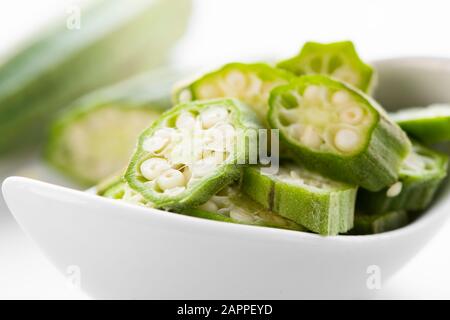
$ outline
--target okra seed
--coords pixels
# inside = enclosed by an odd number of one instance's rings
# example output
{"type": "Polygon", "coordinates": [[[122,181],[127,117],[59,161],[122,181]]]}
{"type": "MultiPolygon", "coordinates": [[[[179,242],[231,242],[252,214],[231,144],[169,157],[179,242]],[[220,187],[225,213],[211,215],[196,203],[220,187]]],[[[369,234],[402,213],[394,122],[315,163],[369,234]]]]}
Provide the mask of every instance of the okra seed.
{"type": "Polygon", "coordinates": [[[314,85],[310,85],[304,90],[303,95],[305,99],[312,101],[319,99],[320,95],[320,89],[318,86],[314,85]]]}
{"type": "Polygon", "coordinates": [[[340,79],[353,85],[357,85],[359,80],[358,75],[349,68],[344,66],[335,70],[332,75],[334,77],[340,79]]]}
{"type": "Polygon", "coordinates": [[[254,221],[253,217],[241,209],[236,207],[236,208],[231,209],[229,215],[230,213],[230,218],[231,218],[237,221],[247,223],[251,223],[254,221]]]}
{"type": "Polygon", "coordinates": [[[160,189],[164,191],[166,190],[171,189],[178,187],[183,187],[185,184],[185,180],[184,176],[180,171],[173,169],[169,169],[161,174],[158,178],[157,183],[160,189]]]}
{"type": "Polygon", "coordinates": [[[360,107],[354,106],[343,110],[340,114],[340,119],[345,123],[352,124],[356,124],[360,123],[363,117],[363,113],[360,107]]]}
{"type": "Polygon", "coordinates": [[[202,123],[202,125],[204,129],[208,129],[212,127],[218,123],[223,121],[227,119],[228,113],[226,109],[221,107],[212,107],[207,109],[200,114],[200,119],[202,123]]]}
{"type": "Polygon", "coordinates": [[[216,85],[204,85],[199,88],[199,96],[203,99],[213,98],[222,96],[222,94],[216,85]]]}
{"type": "Polygon", "coordinates": [[[153,180],[156,178],[165,171],[169,169],[170,167],[169,163],[165,159],[161,158],[150,158],[142,163],[140,167],[141,174],[148,180],[153,180]]]}
{"type": "Polygon", "coordinates": [[[319,134],[316,129],[312,126],[306,126],[306,127],[302,134],[301,138],[301,142],[310,147],[317,148],[321,145],[322,140],[319,134]]]}
{"type": "Polygon", "coordinates": [[[354,131],[350,129],[341,129],[336,133],[334,141],[336,146],[340,151],[347,152],[353,151],[357,146],[359,142],[359,138],[358,134],[354,131]]]}
{"type": "Polygon", "coordinates": [[[199,208],[208,212],[217,212],[219,209],[217,205],[217,204],[210,200],[199,207],[199,208]]]}
{"type": "Polygon", "coordinates": [[[254,74],[251,78],[250,82],[247,89],[247,94],[250,96],[256,96],[260,94],[261,93],[262,83],[263,85],[262,81],[256,76],[254,74]]]}
{"type": "Polygon", "coordinates": [[[288,127],[288,132],[291,137],[295,138],[300,139],[304,130],[304,126],[300,124],[296,123],[297,124],[293,124],[288,127]]]}
{"type": "Polygon", "coordinates": [[[142,147],[143,149],[144,150],[150,153],[154,153],[163,149],[169,143],[170,139],[166,137],[158,136],[154,136],[145,140],[142,147]]]}
{"type": "Polygon", "coordinates": [[[340,91],[336,91],[332,96],[332,103],[337,105],[340,106],[345,106],[352,102],[352,100],[350,96],[347,92],[343,90],[338,90],[340,91]]]}
{"type": "Polygon", "coordinates": [[[180,114],[176,121],[176,127],[180,129],[193,129],[196,121],[194,116],[190,113],[188,112],[184,112],[180,114]]]}
{"type": "Polygon", "coordinates": [[[186,89],[183,89],[179,94],[178,98],[180,103],[187,102],[192,100],[192,94],[190,90],[186,89]]]}
{"type": "Polygon", "coordinates": [[[241,72],[237,71],[230,71],[226,76],[225,80],[228,86],[232,87],[234,89],[240,89],[244,87],[246,82],[246,80],[244,76],[241,72]]]}
{"type": "Polygon", "coordinates": [[[395,183],[390,187],[389,187],[386,193],[387,197],[395,197],[399,195],[401,193],[402,189],[402,182],[399,181],[395,183]]]}
{"type": "Polygon", "coordinates": [[[174,196],[178,195],[186,190],[186,188],[184,187],[176,187],[174,188],[165,190],[164,193],[169,196],[174,196]]]}

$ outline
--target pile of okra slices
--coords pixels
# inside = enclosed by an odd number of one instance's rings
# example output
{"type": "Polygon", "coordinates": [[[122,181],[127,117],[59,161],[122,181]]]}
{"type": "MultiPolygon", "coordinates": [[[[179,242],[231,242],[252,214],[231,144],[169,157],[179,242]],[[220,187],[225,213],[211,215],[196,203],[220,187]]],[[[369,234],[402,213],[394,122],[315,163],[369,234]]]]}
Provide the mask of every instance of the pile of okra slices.
{"type": "Polygon", "coordinates": [[[307,42],[296,57],[279,62],[275,65],[264,63],[231,63],[175,88],[173,93],[174,107],[153,122],[140,136],[135,151],[123,176],[110,179],[97,187],[99,195],[186,215],[227,222],[279,228],[316,233],[323,235],[379,233],[404,226],[430,205],[447,171],[447,156],[431,149],[425,145],[450,140],[449,106],[435,106],[406,110],[390,115],[371,97],[375,76],[373,68],[361,60],[351,42],[324,44],[307,42]],[[280,159],[278,167],[259,166],[262,161],[252,162],[252,143],[259,136],[258,151],[265,142],[267,150],[273,150],[272,146],[279,141],[280,159]],[[260,129],[273,129],[270,138],[260,139],[260,129]]]}

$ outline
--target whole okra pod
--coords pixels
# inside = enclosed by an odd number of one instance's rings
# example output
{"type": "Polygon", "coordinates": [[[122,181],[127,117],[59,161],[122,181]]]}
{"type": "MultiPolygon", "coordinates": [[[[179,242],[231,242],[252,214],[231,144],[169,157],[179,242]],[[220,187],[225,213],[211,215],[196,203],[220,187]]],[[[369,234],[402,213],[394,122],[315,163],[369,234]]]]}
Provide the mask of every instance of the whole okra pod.
{"type": "Polygon", "coordinates": [[[267,174],[261,171],[261,167],[245,167],[241,187],[243,192],[266,208],[305,227],[311,231],[325,235],[333,235],[346,232],[353,227],[353,219],[357,187],[331,180],[292,163],[284,163],[276,174],[267,174]]]}
{"type": "Polygon", "coordinates": [[[248,153],[247,142],[252,136],[250,132],[261,127],[254,114],[250,109],[236,100],[230,99],[214,99],[216,100],[197,101],[179,105],[163,114],[152,126],[143,132],[139,138],[138,145],[132,157],[125,176],[130,187],[160,208],[171,209],[197,206],[207,201],[218,191],[238,178],[241,166],[247,162],[248,153]]]}
{"type": "Polygon", "coordinates": [[[401,164],[409,152],[411,144],[408,138],[398,125],[389,120],[384,110],[374,101],[363,93],[344,83],[323,75],[309,75],[300,77],[289,84],[274,89],[271,93],[270,100],[269,122],[273,128],[279,128],[282,142],[288,145],[305,166],[326,176],[360,186],[372,191],[377,191],[397,181],[401,164]]]}
{"type": "Polygon", "coordinates": [[[286,71],[276,68],[264,63],[255,63],[251,64],[239,63],[230,63],[187,84],[181,85],[174,89],[173,99],[175,103],[197,100],[226,97],[236,98],[242,101],[252,108],[259,117],[262,122],[266,121],[268,109],[268,100],[270,91],[275,87],[287,83],[296,76],[286,71]]]}
{"type": "Polygon", "coordinates": [[[361,60],[352,42],[347,41],[325,44],[314,42],[306,42],[298,55],[287,60],[279,62],[277,67],[290,71],[297,75],[318,74],[324,74],[348,83],[358,88],[364,92],[370,93],[374,87],[375,79],[375,73],[372,67],[361,60]]]}
{"type": "Polygon", "coordinates": [[[362,189],[359,190],[357,200],[358,209],[363,212],[374,214],[390,211],[403,210],[411,211],[426,209],[432,201],[439,186],[447,174],[448,156],[429,149],[417,143],[413,143],[412,151],[404,161],[401,168],[398,181],[389,187],[377,192],[372,192],[362,189]]]}

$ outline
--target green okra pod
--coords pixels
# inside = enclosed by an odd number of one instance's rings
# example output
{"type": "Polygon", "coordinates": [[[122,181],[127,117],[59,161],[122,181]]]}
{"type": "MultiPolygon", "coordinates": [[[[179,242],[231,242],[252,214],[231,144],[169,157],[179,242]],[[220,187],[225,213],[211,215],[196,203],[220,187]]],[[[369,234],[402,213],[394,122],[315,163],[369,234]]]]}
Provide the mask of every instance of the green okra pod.
{"type": "Polygon", "coordinates": [[[277,67],[290,71],[297,75],[318,74],[330,75],[335,78],[350,84],[369,94],[373,88],[375,80],[375,73],[373,68],[361,60],[352,42],[347,41],[325,44],[314,42],[306,42],[298,55],[290,59],[279,62],[277,67]]]}
{"type": "Polygon", "coordinates": [[[143,195],[146,200],[153,202],[158,208],[173,209],[187,207],[194,207],[205,202],[218,191],[238,178],[241,166],[247,162],[248,152],[247,144],[249,139],[254,136],[251,132],[261,127],[253,112],[248,107],[233,99],[214,99],[216,100],[197,101],[178,105],[164,114],[149,128],[143,132],[139,138],[138,145],[128,167],[125,177],[131,188],[143,195]]]}
{"type": "Polygon", "coordinates": [[[255,63],[251,64],[239,63],[230,63],[215,71],[209,73],[187,84],[178,86],[174,90],[173,98],[175,103],[197,100],[226,97],[236,98],[244,102],[254,110],[262,122],[266,121],[268,109],[268,100],[270,91],[275,87],[287,83],[290,79],[295,78],[293,74],[273,67],[264,63],[255,63]]]}
{"type": "Polygon", "coordinates": [[[355,215],[354,228],[348,233],[354,235],[361,235],[376,234],[380,233],[394,230],[403,227],[409,223],[409,218],[407,212],[403,210],[396,211],[392,211],[376,214],[368,214],[356,213],[355,215]]]}
{"type": "Polygon", "coordinates": [[[301,225],[314,232],[324,235],[333,235],[346,232],[353,227],[353,219],[357,187],[331,180],[292,163],[284,163],[276,174],[265,174],[260,167],[246,167],[243,174],[241,186],[243,192],[267,209],[272,211],[301,225]]]}
{"type": "Polygon", "coordinates": [[[400,110],[400,111],[390,114],[391,118],[398,123],[400,127],[410,135],[423,143],[430,144],[439,142],[450,141],[450,104],[435,104],[427,107],[418,107],[400,110]]]}
{"type": "Polygon", "coordinates": [[[401,164],[409,152],[411,144],[408,138],[398,125],[389,120],[384,110],[374,101],[363,93],[344,83],[323,75],[308,75],[300,77],[287,85],[276,88],[271,92],[270,101],[269,122],[273,128],[279,128],[282,142],[289,146],[303,164],[310,169],[321,173],[326,176],[360,186],[372,191],[377,191],[397,181],[401,164]]]}
{"type": "Polygon", "coordinates": [[[389,187],[377,192],[372,192],[362,189],[359,190],[357,200],[358,209],[363,212],[375,214],[391,211],[403,210],[412,211],[422,210],[428,207],[432,201],[438,188],[446,176],[447,172],[448,156],[429,149],[417,143],[413,143],[412,151],[404,161],[401,168],[398,181],[389,187]]]}
{"type": "Polygon", "coordinates": [[[54,120],[50,129],[45,150],[45,157],[48,162],[62,173],[83,185],[93,185],[126,166],[134,148],[139,134],[170,107],[170,89],[178,74],[178,72],[163,69],[142,74],[120,83],[91,93],[77,100],[54,120]]]}
{"type": "Polygon", "coordinates": [[[46,126],[57,111],[65,108],[76,99],[85,94],[102,87],[113,84],[123,79],[167,62],[168,53],[176,41],[183,33],[188,21],[191,3],[187,0],[104,0],[98,1],[90,7],[82,10],[81,26],[72,28],[68,26],[68,19],[62,19],[52,27],[43,32],[4,62],[0,67],[0,154],[22,147],[30,147],[43,139],[46,126]]]}

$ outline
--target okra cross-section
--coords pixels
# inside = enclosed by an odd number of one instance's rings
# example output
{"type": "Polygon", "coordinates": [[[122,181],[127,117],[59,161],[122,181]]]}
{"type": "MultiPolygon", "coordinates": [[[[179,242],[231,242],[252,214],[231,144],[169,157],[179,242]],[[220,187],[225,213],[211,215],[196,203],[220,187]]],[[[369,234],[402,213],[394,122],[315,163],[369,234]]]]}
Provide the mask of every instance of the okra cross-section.
{"type": "Polygon", "coordinates": [[[268,210],[256,202],[241,194],[239,189],[235,186],[227,187],[220,191],[204,204],[196,208],[186,209],[180,213],[192,216],[214,220],[241,224],[252,225],[285,229],[300,231],[306,231],[306,228],[294,222],[268,210]]]}
{"type": "Polygon", "coordinates": [[[446,155],[433,151],[417,143],[413,143],[412,151],[404,161],[400,171],[399,180],[391,186],[377,192],[370,192],[361,188],[358,193],[357,204],[360,211],[375,214],[381,213],[389,211],[402,210],[414,211],[424,209],[428,207],[432,201],[440,184],[446,176],[448,159],[446,155]]]}
{"type": "Polygon", "coordinates": [[[175,103],[184,102],[194,100],[228,97],[236,98],[242,101],[252,108],[263,122],[266,120],[268,108],[268,100],[270,91],[275,87],[286,83],[295,76],[290,73],[273,67],[267,64],[261,63],[248,64],[242,63],[230,63],[217,70],[207,74],[196,80],[186,85],[182,85],[174,90],[174,99],[175,103]]]}
{"type": "Polygon", "coordinates": [[[242,181],[242,190],[251,198],[270,210],[301,225],[314,232],[324,235],[334,235],[345,232],[353,227],[353,219],[357,187],[332,180],[294,164],[286,163],[279,169],[278,173],[271,175],[265,173],[258,167],[248,167],[244,169],[242,181]]]}
{"type": "Polygon", "coordinates": [[[450,141],[450,104],[436,104],[425,107],[421,107],[405,109],[399,111],[391,114],[392,119],[398,123],[402,129],[415,138],[424,143],[430,144],[439,142],[450,141]]]}
{"type": "Polygon", "coordinates": [[[107,198],[124,201],[129,203],[143,206],[148,207],[155,207],[152,203],[143,198],[143,196],[134,190],[130,188],[125,179],[121,176],[117,176],[102,182],[96,186],[96,191],[97,195],[107,198]]]}
{"type": "Polygon", "coordinates": [[[261,127],[252,111],[238,101],[231,99],[215,99],[217,100],[199,101],[179,105],[165,113],[149,128],[142,133],[139,139],[137,148],[132,158],[125,175],[127,181],[132,188],[157,207],[167,209],[196,206],[205,202],[219,190],[239,177],[241,166],[246,163],[248,152],[246,145],[252,136],[247,133],[261,127]]]}
{"type": "Polygon", "coordinates": [[[396,211],[392,211],[375,214],[371,214],[357,213],[355,215],[354,228],[348,233],[354,235],[361,235],[376,234],[380,233],[394,230],[403,227],[408,224],[410,220],[407,212],[403,210],[396,211]]]}
{"type": "Polygon", "coordinates": [[[408,138],[398,125],[389,120],[384,110],[374,101],[367,96],[344,83],[323,75],[309,75],[301,77],[287,85],[276,88],[272,91],[269,101],[270,106],[269,121],[272,127],[279,129],[282,142],[286,143],[306,167],[319,172],[326,176],[360,186],[372,191],[377,191],[397,181],[399,169],[403,160],[407,155],[410,149],[410,142],[408,138]]]}
{"type": "Polygon", "coordinates": [[[347,41],[325,44],[313,42],[306,42],[300,53],[296,56],[287,60],[278,63],[278,67],[292,72],[297,75],[316,74],[324,74],[348,83],[356,87],[365,92],[370,93],[375,81],[374,71],[372,67],[362,61],[358,55],[352,42],[347,41]]]}

